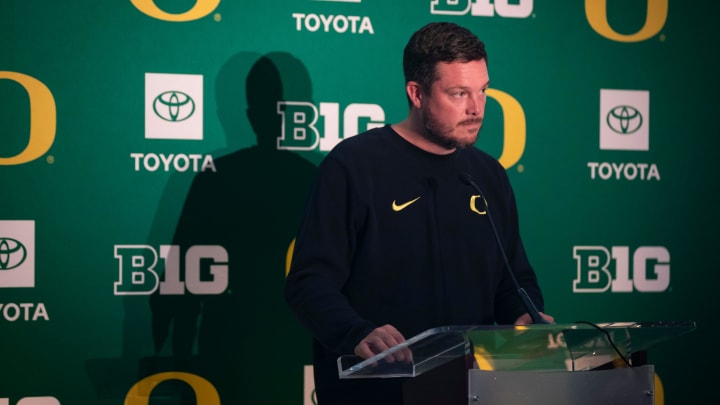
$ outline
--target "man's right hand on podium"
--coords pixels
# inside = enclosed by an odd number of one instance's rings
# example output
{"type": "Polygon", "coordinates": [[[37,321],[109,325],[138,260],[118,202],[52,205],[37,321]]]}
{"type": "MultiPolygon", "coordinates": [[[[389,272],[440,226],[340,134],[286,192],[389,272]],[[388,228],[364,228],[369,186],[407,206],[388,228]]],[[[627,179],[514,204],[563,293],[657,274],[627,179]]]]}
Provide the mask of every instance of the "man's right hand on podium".
{"type": "MultiPolygon", "coordinates": [[[[386,325],[376,328],[356,345],[354,352],[356,355],[364,359],[372,357],[392,347],[393,347],[406,341],[404,337],[393,325],[387,324],[386,325]]],[[[404,348],[387,356],[384,360],[389,363],[397,362],[412,362],[412,354],[408,348],[404,348]]]]}

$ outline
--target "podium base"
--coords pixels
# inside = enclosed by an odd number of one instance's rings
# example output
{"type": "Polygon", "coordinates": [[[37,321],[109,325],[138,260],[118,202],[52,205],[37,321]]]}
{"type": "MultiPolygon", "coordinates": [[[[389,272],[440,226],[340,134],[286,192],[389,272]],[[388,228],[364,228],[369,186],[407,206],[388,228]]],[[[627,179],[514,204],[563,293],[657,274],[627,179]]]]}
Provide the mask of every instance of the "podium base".
{"type": "Polygon", "coordinates": [[[587,405],[654,405],[654,366],[646,365],[638,367],[569,372],[565,371],[486,371],[474,369],[468,371],[468,405],[486,405],[504,403],[517,405],[538,404],[568,405],[581,403],[587,405]]]}
{"type": "Polygon", "coordinates": [[[473,359],[471,355],[459,357],[418,376],[407,380],[403,384],[403,405],[466,405],[468,400],[468,371],[472,366],[473,359]]]}

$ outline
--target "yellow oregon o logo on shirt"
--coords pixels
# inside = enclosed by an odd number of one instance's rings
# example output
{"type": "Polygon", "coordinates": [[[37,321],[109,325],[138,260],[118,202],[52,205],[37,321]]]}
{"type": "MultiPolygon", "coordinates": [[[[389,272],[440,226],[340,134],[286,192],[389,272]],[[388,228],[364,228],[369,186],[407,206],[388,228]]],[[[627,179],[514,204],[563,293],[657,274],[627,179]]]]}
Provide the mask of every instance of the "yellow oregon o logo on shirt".
{"type": "Polygon", "coordinates": [[[190,373],[178,372],[165,372],[152,375],[145,378],[133,385],[125,398],[124,405],[148,405],[150,394],[157,385],[168,380],[179,380],[185,382],[192,388],[195,393],[197,404],[210,405],[221,405],[220,396],[214,386],[207,380],[199,376],[190,373]]]}
{"type": "Polygon", "coordinates": [[[601,35],[609,39],[620,42],[639,42],[647,39],[657,34],[663,27],[666,21],[668,13],[668,0],[647,0],[647,7],[646,20],[644,26],[636,33],[627,35],[618,33],[611,28],[608,22],[607,15],[606,0],[585,0],[585,9],[586,17],[591,27],[601,35]]]}
{"type": "Polygon", "coordinates": [[[16,165],[26,163],[34,160],[40,157],[49,150],[54,141],[56,132],[56,107],[54,98],[48,87],[38,80],[30,76],[21,73],[6,71],[0,71],[0,80],[5,79],[12,80],[20,84],[26,91],[29,97],[30,111],[30,134],[27,146],[19,154],[9,157],[0,157],[0,165],[16,165]]]}
{"type": "Polygon", "coordinates": [[[502,166],[506,169],[510,168],[518,162],[522,156],[525,148],[526,140],[526,120],[524,112],[519,102],[509,94],[495,89],[487,89],[486,95],[494,99],[500,104],[503,114],[503,130],[504,136],[502,153],[498,160],[502,166]]]}
{"type": "Polygon", "coordinates": [[[168,13],[162,10],[155,4],[153,0],[131,0],[131,3],[139,10],[148,15],[157,19],[174,22],[185,22],[199,19],[206,16],[216,9],[220,2],[220,0],[198,0],[192,8],[184,13],[176,14],[168,13]]]}

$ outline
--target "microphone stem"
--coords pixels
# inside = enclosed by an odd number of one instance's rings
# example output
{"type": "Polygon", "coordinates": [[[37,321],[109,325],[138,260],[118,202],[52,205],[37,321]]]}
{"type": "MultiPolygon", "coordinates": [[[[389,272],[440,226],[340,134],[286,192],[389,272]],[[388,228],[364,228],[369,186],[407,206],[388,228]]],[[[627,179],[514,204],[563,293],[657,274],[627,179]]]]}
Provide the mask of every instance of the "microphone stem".
{"type": "Polygon", "coordinates": [[[534,324],[548,324],[550,323],[540,316],[539,312],[531,299],[525,289],[521,287],[515,276],[504,249],[497,230],[490,210],[482,192],[470,175],[460,176],[463,181],[477,191],[485,205],[485,210],[495,238],[500,250],[504,263],[513,283],[516,287],[519,295],[534,324]]]}

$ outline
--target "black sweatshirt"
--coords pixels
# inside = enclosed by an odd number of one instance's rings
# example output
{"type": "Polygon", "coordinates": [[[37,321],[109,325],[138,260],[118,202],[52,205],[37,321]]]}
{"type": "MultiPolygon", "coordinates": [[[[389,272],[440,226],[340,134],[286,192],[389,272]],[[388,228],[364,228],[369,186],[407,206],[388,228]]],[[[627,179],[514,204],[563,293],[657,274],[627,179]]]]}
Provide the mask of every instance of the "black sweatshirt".
{"type": "Polygon", "coordinates": [[[509,277],[482,202],[472,196],[478,193],[459,179],[460,174],[469,173],[483,191],[506,253],[518,280],[542,312],[543,302],[535,274],[529,263],[521,241],[515,199],[505,170],[494,158],[474,147],[459,149],[448,155],[436,155],[422,150],[403,139],[388,125],[348,138],[336,146],[321,162],[296,242],[291,270],[286,283],[285,294],[287,302],[314,337],[315,384],[320,404],[349,403],[372,391],[384,395],[398,394],[396,379],[338,381],[336,360],[339,355],[353,354],[354,346],[375,328],[387,324],[395,326],[407,339],[429,328],[448,325],[512,324],[525,310],[509,277]]]}

